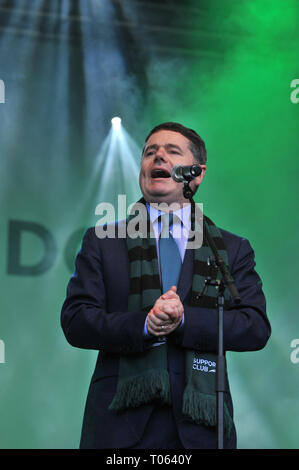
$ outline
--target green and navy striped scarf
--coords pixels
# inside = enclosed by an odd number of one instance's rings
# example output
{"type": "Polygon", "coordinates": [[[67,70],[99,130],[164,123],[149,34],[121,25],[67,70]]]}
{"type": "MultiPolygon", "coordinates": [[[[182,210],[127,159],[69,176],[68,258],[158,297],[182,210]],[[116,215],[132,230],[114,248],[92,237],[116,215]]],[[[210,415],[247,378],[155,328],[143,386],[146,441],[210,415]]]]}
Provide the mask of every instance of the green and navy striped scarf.
{"type": "MultiPolygon", "coordinates": [[[[117,411],[139,406],[154,400],[164,404],[171,405],[171,399],[169,377],[167,366],[167,341],[133,356],[122,356],[120,360],[119,376],[117,390],[109,409],[117,411]]],[[[216,426],[216,394],[215,390],[216,380],[217,355],[193,350],[186,350],[185,355],[186,384],[184,392],[182,408],[183,414],[194,422],[208,426],[216,426]]],[[[153,236],[126,238],[130,267],[130,291],[128,305],[128,310],[133,312],[140,311],[149,311],[161,294],[161,289],[155,239],[150,220],[147,214],[147,232],[153,236]]],[[[205,281],[209,276],[212,280],[221,279],[221,274],[211,261],[215,257],[203,236],[202,246],[194,251],[193,278],[189,305],[210,309],[217,307],[217,289],[213,286],[206,286],[205,281]]],[[[220,254],[227,266],[228,262],[227,254],[220,231],[208,217],[204,216],[204,232],[208,229],[220,254]]],[[[225,431],[229,434],[232,424],[232,420],[225,403],[224,412],[224,419],[225,431]]],[[[225,301],[230,298],[225,291],[225,301]]]]}

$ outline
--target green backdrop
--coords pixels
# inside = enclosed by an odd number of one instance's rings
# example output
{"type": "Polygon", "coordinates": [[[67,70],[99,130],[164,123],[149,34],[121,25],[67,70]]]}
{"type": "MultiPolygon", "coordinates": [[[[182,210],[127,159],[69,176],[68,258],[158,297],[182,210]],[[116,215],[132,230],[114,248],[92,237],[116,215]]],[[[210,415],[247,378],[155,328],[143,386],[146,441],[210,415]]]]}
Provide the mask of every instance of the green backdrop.
{"type": "Polygon", "coordinates": [[[146,133],[157,123],[174,120],[196,129],[205,140],[208,152],[208,171],[197,197],[206,211],[221,227],[249,238],[256,253],[257,269],[263,281],[273,333],[265,349],[258,352],[228,353],[228,365],[240,448],[299,448],[298,422],[299,356],[297,349],[299,342],[298,307],[298,137],[299,97],[294,80],[299,78],[299,8],[297,0],[207,1],[160,2],[112,1],[0,1],[0,196],[1,200],[0,251],[1,266],[0,367],[0,448],[77,448],[87,391],[97,352],[76,349],[68,345],[60,328],[60,310],[84,229],[97,222],[96,205],[103,201],[115,204],[118,194],[126,194],[129,204],[140,195],[137,178],[141,150],[146,133]],[[121,115],[123,126],[121,134],[112,133],[110,119],[121,115]]]}

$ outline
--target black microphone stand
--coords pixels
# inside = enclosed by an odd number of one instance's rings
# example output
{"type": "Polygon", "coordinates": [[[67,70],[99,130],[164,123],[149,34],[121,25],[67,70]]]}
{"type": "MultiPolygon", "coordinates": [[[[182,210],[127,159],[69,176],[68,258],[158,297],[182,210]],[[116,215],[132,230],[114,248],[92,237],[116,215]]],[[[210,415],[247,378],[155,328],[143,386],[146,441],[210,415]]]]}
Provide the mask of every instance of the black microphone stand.
{"type": "MultiPolygon", "coordinates": [[[[208,244],[213,252],[215,265],[218,267],[222,275],[222,280],[211,280],[210,278],[205,281],[206,285],[215,285],[218,289],[218,296],[217,300],[218,310],[218,360],[216,374],[216,386],[217,408],[217,433],[218,449],[224,449],[224,393],[227,391],[226,386],[226,364],[223,343],[223,322],[224,300],[224,291],[227,286],[234,303],[239,304],[241,300],[240,296],[223,258],[219,254],[216,245],[208,230],[205,220],[203,220],[203,235],[208,244]]],[[[194,194],[189,185],[190,181],[194,178],[190,177],[184,182],[183,193],[184,197],[190,201],[191,205],[191,231],[195,231],[195,203],[193,199],[194,194]]]]}

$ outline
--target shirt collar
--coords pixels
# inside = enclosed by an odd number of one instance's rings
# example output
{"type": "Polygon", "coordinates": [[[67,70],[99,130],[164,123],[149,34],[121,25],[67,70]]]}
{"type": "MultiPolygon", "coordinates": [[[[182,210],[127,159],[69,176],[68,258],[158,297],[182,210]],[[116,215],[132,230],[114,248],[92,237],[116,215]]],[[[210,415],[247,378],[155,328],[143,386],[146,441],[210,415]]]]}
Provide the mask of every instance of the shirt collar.
{"type": "MultiPolygon", "coordinates": [[[[190,230],[191,222],[191,204],[187,202],[184,206],[175,211],[173,211],[173,214],[180,220],[183,225],[185,229],[190,230]]],[[[148,203],[146,203],[146,205],[149,215],[151,221],[153,225],[157,222],[159,217],[159,216],[164,213],[148,203]]]]}

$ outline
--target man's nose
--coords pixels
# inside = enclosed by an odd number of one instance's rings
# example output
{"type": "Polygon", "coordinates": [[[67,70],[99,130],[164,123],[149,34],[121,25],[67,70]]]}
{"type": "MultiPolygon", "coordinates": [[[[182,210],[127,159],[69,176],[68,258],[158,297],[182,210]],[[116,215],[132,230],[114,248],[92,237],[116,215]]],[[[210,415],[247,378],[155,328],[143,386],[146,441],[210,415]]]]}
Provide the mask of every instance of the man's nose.
{"type": "Polygon", "coordinates": [[[158,148],[155,153],[155,159],[160,160],[160,159],[165,160],[167,159],[167,155],[165,150],[162,146],[158,148]]]}

